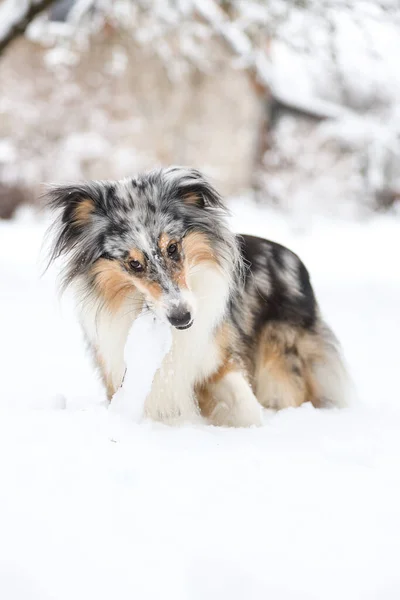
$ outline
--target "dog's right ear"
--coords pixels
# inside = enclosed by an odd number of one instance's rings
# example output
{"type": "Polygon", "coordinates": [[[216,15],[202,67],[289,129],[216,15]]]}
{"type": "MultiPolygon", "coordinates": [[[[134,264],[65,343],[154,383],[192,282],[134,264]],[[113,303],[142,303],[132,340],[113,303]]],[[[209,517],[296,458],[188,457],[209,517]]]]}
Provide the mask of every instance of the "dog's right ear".
{"type": "Polygon", "coordinates": [[[215,209],[223,212],[227,211],[220,195],[207,178],[198,170],[194,168],[182,167],[177,166],[166,169],[166,175],[172,178],[173,192],[187,207],[207,209],[215,209]]]}

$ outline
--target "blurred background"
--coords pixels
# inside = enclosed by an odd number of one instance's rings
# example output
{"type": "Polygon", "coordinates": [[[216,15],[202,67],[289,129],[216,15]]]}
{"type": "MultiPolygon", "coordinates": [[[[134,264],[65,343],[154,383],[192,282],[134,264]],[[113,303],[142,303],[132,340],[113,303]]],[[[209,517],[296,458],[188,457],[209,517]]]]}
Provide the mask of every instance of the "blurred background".
{"type": "Polygon", "coordinates": [[[400,193],[400,5],[396,0],[0,0],[0,218],[9,219],[21,203],[36,203],[44,183],[90,178],[120,178],[150,167],[172,164],[193,165],[205,171],[225,195],[250,197],[258,203],[274,206],[303,223],[314,214],[362,219],[376,211],[398,212],[400,193]]]}

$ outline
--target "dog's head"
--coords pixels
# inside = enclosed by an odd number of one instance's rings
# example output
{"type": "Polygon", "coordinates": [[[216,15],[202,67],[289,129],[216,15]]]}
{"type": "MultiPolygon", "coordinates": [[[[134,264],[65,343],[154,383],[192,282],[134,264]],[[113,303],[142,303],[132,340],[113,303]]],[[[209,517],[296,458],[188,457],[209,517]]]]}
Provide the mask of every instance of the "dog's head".
{"type": "Polygon", "coordinates": [[[232,276],[238,256],[234,235],[225,226],[226,210],[218,193],[197,170],[178,167],[172,167],[147,173],[134,178],[113,182],[92,182],[53,188],[47,196],[50,207],[59,211],[51,259],[65,256],[64,287],[78,278],[85,280],[86,285],[95,290],[111,311],[116,310],[126,298],[138,292],[146,305],[162,316],[167,318],[174,327],[185,329],[191,326],[194,316],[196,300],[192,282],[204,270],[216,270],[229,280],[232,276]]]}

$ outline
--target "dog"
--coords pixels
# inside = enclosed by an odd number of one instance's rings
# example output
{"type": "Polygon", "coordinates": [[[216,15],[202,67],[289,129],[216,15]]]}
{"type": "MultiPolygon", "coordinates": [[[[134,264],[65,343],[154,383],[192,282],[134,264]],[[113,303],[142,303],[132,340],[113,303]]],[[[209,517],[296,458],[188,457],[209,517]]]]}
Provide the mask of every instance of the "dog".
{"type": "Polygon", "coordinates": [[[81,326],[110,401],[124,380],[124,347],[132,322],[148,309],[170,323],[172,331],[172,347],[156,375],[145,403],[145,416],[170,423],[205,417],[213,425],[240,427],[262,424],[262,407],[274,409],[297,407],[308,401],[317,407],[346,405],[346,371],[338,341],[321,316],[306,267],[297,255],[278,243],[247,235],[235,235],[226,224],[227,211],[218,192],[197,169],[172,166],[118,181],[96,181],[52,188],[47,194],[47,204],[58,213],[54,222],[50,263],[60,257],[64,258],[62,289],[73,285],[81,326]]]}

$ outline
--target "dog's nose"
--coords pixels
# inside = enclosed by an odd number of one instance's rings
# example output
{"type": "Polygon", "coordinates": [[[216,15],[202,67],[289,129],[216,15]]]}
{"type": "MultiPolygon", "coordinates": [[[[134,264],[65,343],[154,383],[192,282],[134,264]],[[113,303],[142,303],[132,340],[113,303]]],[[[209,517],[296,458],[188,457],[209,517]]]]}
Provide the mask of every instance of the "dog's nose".
{"type": "Polygon", "coordinates": [[[192,324],[192,319],[191,314],[186,307],[178,307],[168,314],[168,319],[171,324],[178,329],[185,329],[189,328],[192,324]]]}

